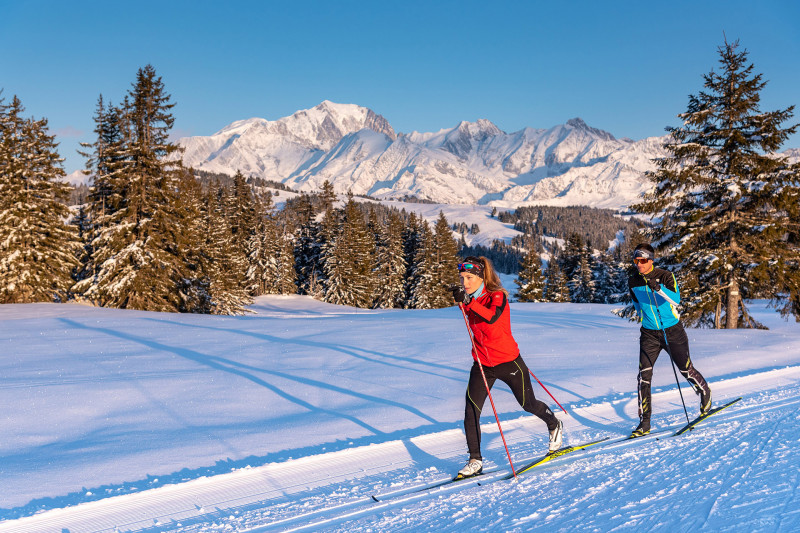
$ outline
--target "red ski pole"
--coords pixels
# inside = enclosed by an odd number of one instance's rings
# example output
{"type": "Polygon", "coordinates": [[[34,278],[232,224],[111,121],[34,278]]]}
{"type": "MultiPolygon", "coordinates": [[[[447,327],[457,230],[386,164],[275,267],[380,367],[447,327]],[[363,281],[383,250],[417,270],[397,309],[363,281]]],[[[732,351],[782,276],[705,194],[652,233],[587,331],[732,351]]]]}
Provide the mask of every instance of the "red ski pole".
{"type": "Polygon", "coordinates": [[[531,375],[548,394],[553,400],[565,413],[565,414],[569,415],[569,414],[565,408],[557,401],[549,391],[538,379],[529,368],[528,370],[531,375]]]}
{"type": "MultiPolygon", "coordinates": [[[[515,480],[518,481],[517,475],[506,443],[500,422],[484,372],[482,365],[479,358],[476,358],[487,392],[501,436],[515,480]]],[[[463,307],[463,304],[459,303],[459,307],[461,310],[473,348],[477,355],[478,351],[463,307]]]]}

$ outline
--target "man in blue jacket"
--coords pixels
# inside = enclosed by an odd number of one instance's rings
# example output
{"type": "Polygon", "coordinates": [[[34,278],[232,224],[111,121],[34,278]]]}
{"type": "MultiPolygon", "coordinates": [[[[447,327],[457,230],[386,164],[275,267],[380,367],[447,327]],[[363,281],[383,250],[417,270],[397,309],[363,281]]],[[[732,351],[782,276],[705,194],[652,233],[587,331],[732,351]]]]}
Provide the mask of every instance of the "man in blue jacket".
{"type": "Polygon", "coordinates": [[[691,384],[695,392],[700,395],[700,413],[705,414],[711,407],[711,391],[703,376],[696,370],[690,359],[688,337],[680,321],[676,307],[680,302],[680,292],[674,274],[666,270],[654,267],[655,250],[648,244],[638,244],[634,251],[633,260],[638,272],[628,278],[629,288],[633,303],[641,322],[638,385],[638,405],[640,424],[632,433],[632,437],[642,436],[650,432],[651,404],[651,383],[653,372],[653,366],[662,349],[666,351],[687,381],[691,384]]]}

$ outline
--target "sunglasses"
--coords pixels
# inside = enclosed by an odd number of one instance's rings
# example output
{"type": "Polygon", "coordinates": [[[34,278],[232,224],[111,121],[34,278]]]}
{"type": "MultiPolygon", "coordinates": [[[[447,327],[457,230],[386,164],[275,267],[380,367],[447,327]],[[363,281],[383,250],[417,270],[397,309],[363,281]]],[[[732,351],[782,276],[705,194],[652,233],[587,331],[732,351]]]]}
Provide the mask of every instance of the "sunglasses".
{"type": "Polygon", "coordinates": [[[649,259],[641,258],[637,258],[633,260],[635,264],[645,264],[652,260],[649,259]]]}
{"type": "Polygon", "coordinates": [[[476,268],[480,270],[481,266],[471,263],[460,263],[459,265],[458,263],[458,268],[459,272],[465,272],[476,268]]]}

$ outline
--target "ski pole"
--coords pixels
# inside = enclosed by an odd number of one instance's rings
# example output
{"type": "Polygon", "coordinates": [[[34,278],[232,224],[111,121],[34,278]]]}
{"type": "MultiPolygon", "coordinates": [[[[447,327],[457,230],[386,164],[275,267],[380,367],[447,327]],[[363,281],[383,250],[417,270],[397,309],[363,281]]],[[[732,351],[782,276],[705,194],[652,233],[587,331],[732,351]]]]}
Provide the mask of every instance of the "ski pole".
{"type": "MultiPolygon", "coordinates": [[[[517,475],[513,464],[509,450],[507,446],[499,419],[486,377],[481,363],[479,357],[476,357],[476,361],[478,365],[494,414],[505,449],[515,480],[518,481],[517,475]]],[[[461,310],[473,348],[478,355],[477,347],[463,307],[463,303],[459,303],[459,307],[461,310]]]]}
{"type": "Polygon", "coordinates": [[[565,413],[565,414],[569,415],[569,414],[565,408],[559,403],[545,386],[538,379],[528,367],[529,372],[531,375],[548,394],[553,400],[565,413]]]}
{"type": "MultiPolygon", "coordinates": [[[[666,349],[670,359],[675,377],[678,389],[686,417],[687,423],[690,423],[688,413],[682,393],[682,391],[677,373],[676,367],[672,355],[665,329],[663,327],[663,322],[657,304],[656,300],[653,305],[656,310],[658,318],[659,328],[663,335],[665,342],[666,349]]],[[[670,299],[665,297],[671,304],[675,303],[670,299]]],[[[659,289],[658,293],[664,294],[659,289]]]]}

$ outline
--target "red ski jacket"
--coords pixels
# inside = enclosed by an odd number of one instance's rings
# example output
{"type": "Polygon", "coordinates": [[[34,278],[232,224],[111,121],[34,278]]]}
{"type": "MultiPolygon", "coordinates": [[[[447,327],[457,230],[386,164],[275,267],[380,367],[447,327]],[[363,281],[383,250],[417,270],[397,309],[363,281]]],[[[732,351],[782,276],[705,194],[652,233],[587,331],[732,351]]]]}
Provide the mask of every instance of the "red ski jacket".
{"type": "Polygon", "coordinates": [[[484,294],[477,298],[473,298],[465,307],[467,314],[469,325],[472,331],[475,344],[472,351],[473,358],[480,361],[482,365],[493,367],[503,363],[512,361],[518,357],[520,353],[518,346],[512,335],[510,325],[510,312],[506,295],[502,291],[488,292],[484,290],[484,294]]]}

